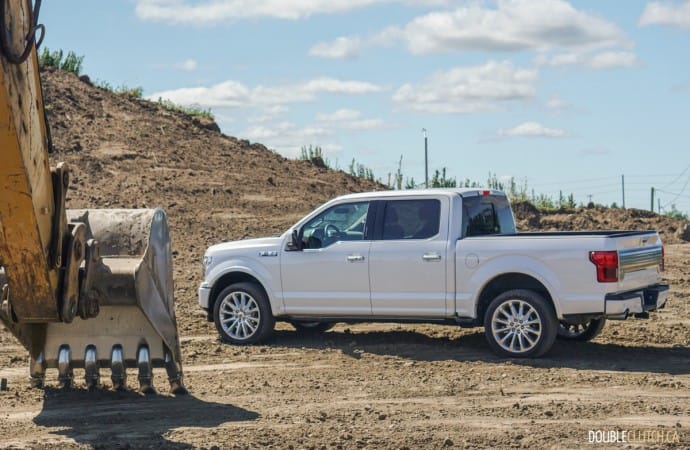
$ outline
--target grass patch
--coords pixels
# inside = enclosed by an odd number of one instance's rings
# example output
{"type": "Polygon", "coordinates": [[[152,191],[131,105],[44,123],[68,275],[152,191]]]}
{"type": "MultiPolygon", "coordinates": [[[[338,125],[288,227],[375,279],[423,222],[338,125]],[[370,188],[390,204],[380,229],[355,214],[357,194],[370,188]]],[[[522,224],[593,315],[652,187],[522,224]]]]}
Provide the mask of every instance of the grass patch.
{"type": "Polygon", "coordinates": [[[199,107],[193,107],[180,105],[173,102],[169,100],[165,99],[159,97],[157,103],[165,108],[165,109],[184,113],[193,117],[197,117],[204,118],[211,120],[215,120],[215,117],[212,113],[210,109],[203,109],[199,107]]]}

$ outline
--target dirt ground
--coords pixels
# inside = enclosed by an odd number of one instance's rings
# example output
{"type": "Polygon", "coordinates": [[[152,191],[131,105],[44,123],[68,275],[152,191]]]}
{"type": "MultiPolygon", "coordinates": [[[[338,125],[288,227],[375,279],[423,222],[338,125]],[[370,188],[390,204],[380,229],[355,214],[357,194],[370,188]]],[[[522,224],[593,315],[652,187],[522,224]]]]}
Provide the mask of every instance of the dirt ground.
{"type": "Polygon", "coordinates": [[[522,229],[571,229],[572,225],[593,228],[659,228],[666,243],[666,277],[673,291],[667,307],[647,320],[609,321],[602,334],[590,343],[558,342],[550,353],[537,360],[503,360],[493,356],[480,330],[446,326],[379,324],[340,324],[321,336],[302,336],[286,324],[279,324],[274,337],[264,345],[237,347],[220,343],[214,328],[197,307],[196,289],[201,279],[201,257],[207,244],[282,231],[314,206],[338,194],[382,187],[302,162],[287,160],[262,146],[228,137],[154,104],[111,95],[62,72],[44,73],[47,106],[56,150],[52,161],[67,161],[73,170],[69,207],[164,207],[169,215],[173,239],[176,303],[188,397],[168,396],[164,370],[155,371],[159,395],[144,397],[136,392],[136,371],[129,372],[129,392],[111,392],[108,371],[101,371],[105,389],[89,392],[79,383],[71,390],[57,389],[57,372],[49,370],[44,391],[28,387],[27,353],[0,324],[0,378],[7,378],[7,390],[0,392],[0,448],[443,448],[690,448],[690,246],[682,239],[686,224],[635,211],[572,210],[536,217],[528,211],[517,211],[522,229]],[[628,443],[589,443],[614,438],[628,443]]]}

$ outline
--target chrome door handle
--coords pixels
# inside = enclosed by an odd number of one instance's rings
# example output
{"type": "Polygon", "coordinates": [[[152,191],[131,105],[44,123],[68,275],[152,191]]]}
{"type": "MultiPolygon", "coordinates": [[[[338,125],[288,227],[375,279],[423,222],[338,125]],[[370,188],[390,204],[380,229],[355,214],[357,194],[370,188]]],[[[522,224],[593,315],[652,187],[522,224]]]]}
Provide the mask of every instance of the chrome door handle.
{"type": "Polygon", "coordinates": [[[351,256],[347,256],[347,261],[350,262],[360,262],[365,260],[365,257],[361,255],[349,255],[351,256]]]}
{"type": "Polygon", "coordinates": [[[441,255],[437,253],[433,252],[435,253],[425,253],[422,257],[423,260],[426,261],[440,261],[441,259],[441,255]]]}

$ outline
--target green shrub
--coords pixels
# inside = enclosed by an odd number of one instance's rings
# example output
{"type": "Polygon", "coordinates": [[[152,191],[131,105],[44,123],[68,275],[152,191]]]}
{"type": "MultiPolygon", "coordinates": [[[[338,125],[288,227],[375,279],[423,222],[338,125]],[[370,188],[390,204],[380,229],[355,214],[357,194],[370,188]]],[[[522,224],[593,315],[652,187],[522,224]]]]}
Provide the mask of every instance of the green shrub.
{"type": "Polygon", "coordinates": [[[38,56],[39,62],[39,66],[46,67],[52,67],[73,73],[78,76],[80,75],[84,58],[84,56],[77,56],[73,51],[69,51],[65,57],[61,49],[53,51],[46,47],[44,47],[38,56]]]}
{"type": "Polygon", "coordinates": [[[312,165],[323,168],[330,168],[330,161],[323,156],[322,148],[320,146],[316,146],[308,145],[310,147],[302,146],[300,155],[299,160],[307,161],[311,163],[312,165]]]}
{"type": "Polygon", "coordinates": [[[97,80],[92,83],[96,86],[102,89],[113,93],[117,95],[122,95],[138,99],[141,99],[143,95],[143,87],[136,87],[132,88],[127,86],[123,84],[117,87],[113,87],[109,82],[101,80],[97,80]]]}
{"type": "Polygon", "coordinates": [[[165,108],[165,109],[184,113],[194,117],[198,117],[205,118],[210,120],[214,120],[215,118],[210,109],[204,109],[197,107],[191,107],[179,105],[169,100],[165,99],[159,97],[157,103],[165,108]]]}

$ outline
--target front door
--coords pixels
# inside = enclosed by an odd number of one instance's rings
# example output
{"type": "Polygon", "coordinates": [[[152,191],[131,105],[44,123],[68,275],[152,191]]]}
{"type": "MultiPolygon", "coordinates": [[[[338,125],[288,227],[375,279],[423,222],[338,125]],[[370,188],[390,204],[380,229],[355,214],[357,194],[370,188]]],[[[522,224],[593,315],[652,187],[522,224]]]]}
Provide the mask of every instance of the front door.
{"type": "Polygon", "coordinates": [[[369,208],[369,201],[340,204],[332,207],[312,219],[303,226],[300,233],[304,248],[300,250],[282,252],[281,270],[284,302],[286,313],[295,315],[346,316],[369,316],[371,312],[369,273],[369,252],[371,241],[366,238],[366,227],[369,208]]]}

